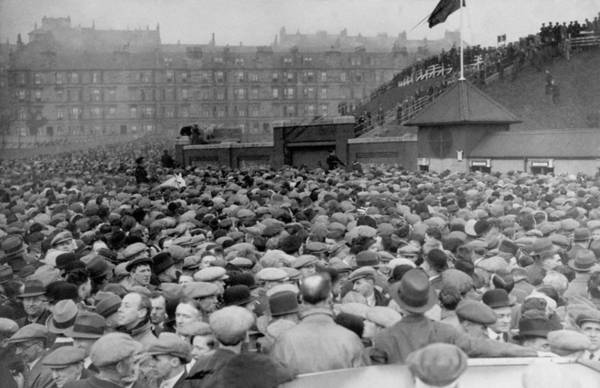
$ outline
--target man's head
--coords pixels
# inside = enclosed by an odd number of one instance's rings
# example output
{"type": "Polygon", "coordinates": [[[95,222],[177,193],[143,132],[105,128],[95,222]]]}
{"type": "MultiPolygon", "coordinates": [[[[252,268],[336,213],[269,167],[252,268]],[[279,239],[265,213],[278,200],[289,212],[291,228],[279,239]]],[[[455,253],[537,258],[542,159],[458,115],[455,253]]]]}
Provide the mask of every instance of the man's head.
{"type": "Polygon", "coordinates": [[[134,283],[144,286],[147,286],[150,282],[152,271],[151,273],[151,268],[150,264],[146,263],[142,263],[134,266],[130,269],[130,276],[134,283]]]}
{"type": "Polygon", "coordinates": [[[51,240],[51,244],[52,248],[64,252],[73,252],[77,249],[77,245],[71,232],[66,231],[57,233],[54,238],[51,240]]]}
{"type": "Polygon", "coordinates": [[[167,318],[166,309],[166,301],[164,296],[160,294],[155,294],[150,298],[152,309],[151,307],[151,311],[150,318],[152,323],[156,325],[162,323],[167,318]]]}
{"type": "Polygon", "coordinates": [[[600,313],[595,310],[590,310],[579,314],[576,319],[576,323],[582,333],[586,335],[589,339],[594,350],[600,349],[600,313]]]}
{"type": "Polygon", "coordinates": [[[83,361],[87,354],[81,349],[71,346],[61,346],[50,353],[43,359],[42,364],[50,368],[52,372],[52,377],[57,387],[61,388],[68,382],[80,380],[83,368],[83,361]]]}
{"type": "Polygon", "coordinates": [[[26,281],[22,291],[18,296],[22,303],[25,313],[30,317],[39,317],[48,307],[48,300],[45,294],[46,292],[45,288],[42,282],[37,280],[26,281]]]}
{"type": "Polygon", "coordinates": [[[202,318],[202,312],[198,302],[192,299],[185,299],[177,305],[175,315],[176,331],[178,332],[185,326],[195,321],[200,321],[202,318]]]}
{"type": "Polygon", "coordinates": [[[46,347],[49,333],[47,327],[39,324],[30,324],[23,327],[10,337],[9,341],[7,342],[15,344],[15,355],[20,358],[26,363],[31,363],[40,357],[43,353],[46,347]]]}
{"type": "Polygon", "coordinates": [[[512,306],[514,305],[514,301],[509,296],[507,292],[503,289],[492,289],[483,294],[482,301],[492,309],[496,315],[497,321],[489,327],[497,333],[509,333],[512,317],[512,306]]]}
{"type": "Polygon", "coordinates": [[[148,354],[153,358],[153,369],[159,379],[163,380],[171,378],[181,373],[184,369],[184,365],[191,360],[191,348],[190,344],[181,339],[177,334],[171,333],[161,333],[157,340],[149,347],[148,354]]]}
{"type": "Polygon", "coordinates": [[[248,330],[251,328],[255,321],[255,316],[246,309],[238,306],[228,306],[216,311],[209,316],[209,325],[218,341],[223,345],[228,346],[235,346],[240,344],[246,337],[248,330]]]}
{"type": "Polygon", "coordinates": [[[303,279],[300,285],[301,294],[304,302],[308,304],[315,305],[327,302],[331,295],[331,290],[332,288],[331,281],[328,275],[323,273],[320,273],[315,275],[310,276],[303,279]]]}
{"type": "Polygon", "coordinates": [[[98,339],[91,349],[90,356],[92,363],[98,368],[100,372],[119,380],[123,385],[128,386],[135,382],[138,378],[139,374],[139,355],[143,348],[143,346],[128,335],[123,333],[109,333],[98,339]]]}
{"type": "Polygon", "coordinates": [[[149,298],[138,293],[130,293],[125,295],[118,310],[118,321],[119,325],[127,327],[134,327],[141,322],[149,317],[152,308],[149,298]]]}

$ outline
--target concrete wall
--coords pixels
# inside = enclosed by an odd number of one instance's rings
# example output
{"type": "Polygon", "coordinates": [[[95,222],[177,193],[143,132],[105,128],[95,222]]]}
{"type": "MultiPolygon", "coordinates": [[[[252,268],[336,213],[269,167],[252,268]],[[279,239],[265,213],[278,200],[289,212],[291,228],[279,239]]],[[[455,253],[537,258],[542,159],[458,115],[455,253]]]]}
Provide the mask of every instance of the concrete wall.
{"type": "Polygon", "coordinates": [[[201,167],[215,167],[228,166],[232,168],[250,169],[253,168],[269,168],[271,164],[273,148],[273,143],[222,143],[218,144],[192,145],[186,145],[181,147],[183,153],[182,160],[186,166],[191,165],[201,167]]]}
{"type": "Polygon", "coordinates": [[[431,158],[429,161],[429,171],[435,171],[440,172],[445,170],[449,170],[452,172],[465,172],[469,171],[469,165],[466,159],[459,161],[455,158],[445,158],[441,159],[435,158],[431,158]]]}
{"type": "Polygon", "coordinates": [[[456,152],[461,149],[467,156],[483,138],[496,131],[503,131],[508,129],[508,125],[503,125],[452,125],[440,127],[419,127],[418,132],[418,156],[424,158],[434,158],[439,159],[456,158],[456,152]]]}
{"type": "Polygon", "coordinates": [[[525,171],[525,164],[523,159],[491,159],[491,172],[500,172],[504,173],[510,171],[525,171]]]}
{"type": "Polygon", "coordinates": [[[554,159],[554,168],[555,174],[562,174],[566,173],[571,174],[575,174],[579,172],[590,175],[595,175],[598,171],[598,167],[600,167],[600,161],[596,159],[554,159]]]}
{"type": "MultiPolygon", "coordinates": [[[[533,158],[529,159],[523,158],[519,159],[515,158],[509,159],[491,159],[491,171],[504,173],[510,171],[522,171],[531,172],[531,164],[532,160],[541,161],[551,159],[554,169],[554,174],[573,174],[582,173],[590,175],[596,174],[600,165],[600,160],[594,159],[573,159],[533,158]]],[[[473,160],[481,160],[479,157],[473,160]]],[[[470,160],[468,165],[470,166],[470,160]]]]}
{"type": "Polygon", "coordinates": [[[416,138],[412,137],[383,137],[381,138],[357,138],[348,140],[348,153],[350,164],[355,160],[362,164],[396,164],[413,171],[417,169],[417,145],[416,138]]]}

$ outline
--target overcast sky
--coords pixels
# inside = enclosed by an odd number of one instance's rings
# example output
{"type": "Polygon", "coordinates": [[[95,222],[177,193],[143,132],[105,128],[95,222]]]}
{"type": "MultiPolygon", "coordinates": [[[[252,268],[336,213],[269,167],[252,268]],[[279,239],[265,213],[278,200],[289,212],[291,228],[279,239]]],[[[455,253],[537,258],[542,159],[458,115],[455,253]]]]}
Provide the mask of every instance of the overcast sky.
{"type": "MultiPolygon", "coordinates": [[[[446,29],[457,30],[461,22],[458,13],[451,15],[447,22],[430,29],[424,23],[418,27],[413,28],[433,10],[439,0],[0,0],[0,40],[15,42],[17,33],[21,33],[25,41],[35,22],[40,24],[43,16],[70,16],[73,26],[91,27],[93,20],[97,29],[155,28],[160,23],[162,43],[207,43],[213,31],[218,45],[230,44],[265,45],[271,43],[281,27],[285,26],[288,32],[315,32],[322,29],[334,34],[346,27],[349,34],[373,35],[384,32],[394,36],[406,29],[409,39],[440,38],[446,29]]],[[[537,31],[542,22],[592,19],[600,10],[600,0],[466,0],[467,4],[464,15],[465,40],[472,44],[494,45],[497,35],[506,34],[509,41],[537,31]]]]}

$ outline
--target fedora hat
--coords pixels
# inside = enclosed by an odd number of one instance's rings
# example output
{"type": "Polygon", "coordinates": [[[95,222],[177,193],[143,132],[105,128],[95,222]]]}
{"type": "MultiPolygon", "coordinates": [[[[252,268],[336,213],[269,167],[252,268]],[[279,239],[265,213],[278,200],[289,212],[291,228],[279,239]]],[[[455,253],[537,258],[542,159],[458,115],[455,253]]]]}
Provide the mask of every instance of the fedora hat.
{"type": "Polygon", "coordinates": [[[46,322],[46,326],[48,327],[48,331],[55,334],[59,334],[63,333],[74,324],[78,313],[77,305],[70,298],[57,302],[53,309],[53,312],[46,322]]]}
{"type": "Polygon", "coordinates": [[[65,336],[73,338],[97,339],[103,336],[106,326],[106,321],[100,314],[84,311],[78,314],[72,327],[71,327],[64,332],[65,336]]]}
{"type": "Polygon", "coordinates": [[[17,296],[18,298],[22,298],[38,296],[45,295],[46,291],[44,284],[38,280],[30,280],[25,282],[23,292],[17,296]]]}
{"type": "Polygon", "coordinates": [[[587,272],[591,271],[592,267],[597,264],[597,261],[593,251],[586,249],[578,249],[575,254],[575,258],[569,261],[567,265],[577,272],[587,272]]]}
{"type": "Polygon", "coordinates": [[[22,237],[18,235],[9,235],[3,240],[1,244],[1,248],[4,253],[4,258],[7,262],[12,258],[18,256],[23,253],[24,253],[26,249],[22,237]]]}
{"type": "Polygon", "coordinates": [[[429,310],[436,303],[437,297],[434,289],[430,284],[427,274],[422,269],[411,269],[405,273],[400,282],[393,284],[390,290],[390,294],[395,302],[404,310],[415,313],[423,313],[429,310]]]}

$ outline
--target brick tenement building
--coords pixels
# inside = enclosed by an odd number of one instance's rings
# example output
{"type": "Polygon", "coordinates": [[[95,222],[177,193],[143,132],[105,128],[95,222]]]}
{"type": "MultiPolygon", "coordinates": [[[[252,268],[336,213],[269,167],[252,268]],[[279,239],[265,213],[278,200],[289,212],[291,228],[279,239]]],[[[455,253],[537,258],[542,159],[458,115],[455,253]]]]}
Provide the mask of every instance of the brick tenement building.
{"type": "Polygon", "coordinates": [[[374,38],[348,37],[344,32],[330,44],[331,34],[321,47],[312,39],[304,39],[311,44],[302,45],[302,39],[292,46],[275,43],[268,46],[216,46],[213,38],[208,44],[191,45],[161,44],[160,28],[141,30],[103,30],[71,26],[71,18],[43,18],[41,25],[29,33],[29,41],[26,45],[20,41],[11,49],[5,69],[8,88],[9,115],[5,115],[2,139],[5,148],[30,146],[82,137],[142,133],[154,131],[175,133],[183,125],[194,123],[207,127],[239,127],[249,137],[269,134],[273,123],[282,119],[309,120],[316,116],[337,115],[339,105],[352,106],[416,58],[432,54],[428,47],[438,50],[452,46],[454,35],[449,33],[440,42],[408,41],[402,33],[395,40],[386,35],[374,38]]]}

